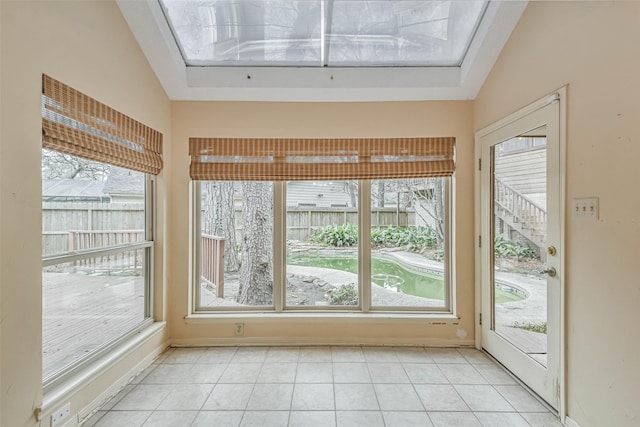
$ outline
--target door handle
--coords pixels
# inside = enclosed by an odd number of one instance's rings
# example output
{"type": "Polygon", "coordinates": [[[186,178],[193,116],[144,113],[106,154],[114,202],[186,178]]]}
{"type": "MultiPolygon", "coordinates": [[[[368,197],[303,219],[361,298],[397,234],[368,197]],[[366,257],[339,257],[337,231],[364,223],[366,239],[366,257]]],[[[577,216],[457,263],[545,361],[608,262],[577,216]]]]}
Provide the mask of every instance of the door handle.
{"type": "Polygon", "coordinates": [[[551,277],[555,277],[557,274],[557,272],[555,268],[553,267],[549,267],[544,270],[540,271],[540,274],[547,274],[551,277]]]}

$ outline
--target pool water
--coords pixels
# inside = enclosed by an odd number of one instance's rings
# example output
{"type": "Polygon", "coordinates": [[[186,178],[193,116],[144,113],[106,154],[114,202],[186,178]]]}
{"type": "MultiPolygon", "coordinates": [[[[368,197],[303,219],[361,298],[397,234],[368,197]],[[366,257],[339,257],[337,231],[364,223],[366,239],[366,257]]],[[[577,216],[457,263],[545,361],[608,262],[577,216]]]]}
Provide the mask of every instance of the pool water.
{"type": "MultiPolygon", "coordinates": [[[[392,261],[372,257],[371,261],[372,267],[372,282],[379,286],[392,287],[405,294],[431,299],[444,300],[444,283],[442,275],[420,272],[408,269],[392,261]]],[[[329,256],[317,253],[298,254],[287,256],[287,264],[291,265],[326,268],[357,274],[358,270],[357,259],[352,257],[343,257],[329,256]]],[[[496,287],[496,303],[502,303],[523,300],[522,296],[496,287]]]]}

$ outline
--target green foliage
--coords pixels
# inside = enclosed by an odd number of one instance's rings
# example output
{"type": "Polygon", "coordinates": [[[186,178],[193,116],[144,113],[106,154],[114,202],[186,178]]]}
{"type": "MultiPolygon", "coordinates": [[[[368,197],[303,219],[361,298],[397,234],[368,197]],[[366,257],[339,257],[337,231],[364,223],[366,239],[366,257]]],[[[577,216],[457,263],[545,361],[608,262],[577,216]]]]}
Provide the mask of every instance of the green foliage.
{"type": "Polygon", "coordinates": [[[530,246],[526,246],[519,243],[507,240],[503,236],[499,235],[495,237],[494,249],[496,257],[506,257],[517,258],[518,260],[527,259],[539,259],[539,255],[538,251],[530,246]]]}
{"type": "MultiPolygon", "coordinates": [[[[391,226],[382,228],[373,228],[371,235],[371,240],[373,245],[392,247],[401,247],[409,251],[435,247],[437,243],[437,238],[436,233],[431,227],[416,227],[408,226],[402,227],[391,226]]],[[[339,247],[356,245],[358,241],[358,228],[350,224],[344,225],[330,225],[316,230],[309,239],[310,242],[339,247]]]]}
{"type": "Polygon", "coordinates": [[[321,243],[330,246],[342,247],[345,246],[353,246],[357,244],[358,240],[358,229],[351,224],[347,224],[343,225],[330,225],[316,230],[308,240],[315,243],[321,243]]]}
{"type": "Polygon", "coordinates": [[[350,306],[357,305],[359,301],[356,286],[353,284],[343,284],[339,288],[333,289],[328,291],[327,296],[328,300],[331,305],[345,305],[350,306]]]}
{"type": "Polygon", "coordinates": [[[377,228],[372,230],[371,238],[372,244],[383,246],[398,247],[402,247],[407,250],[414,251],[418,249],[431,248],[435,247],[437,243],[436,231],[429,227],[413,227],[409,226],[403,227],[389,226],[391,227],[377,228]]]}
{"type": "Polygon", "coordinates": [[[521,323],[516,321],[515,323],[514,321],[513,327],[518,328],[529,331],[540,333],[547,334],[547,324],[546,322],[540,323],[533,323],[527,322],[521,323]]]}

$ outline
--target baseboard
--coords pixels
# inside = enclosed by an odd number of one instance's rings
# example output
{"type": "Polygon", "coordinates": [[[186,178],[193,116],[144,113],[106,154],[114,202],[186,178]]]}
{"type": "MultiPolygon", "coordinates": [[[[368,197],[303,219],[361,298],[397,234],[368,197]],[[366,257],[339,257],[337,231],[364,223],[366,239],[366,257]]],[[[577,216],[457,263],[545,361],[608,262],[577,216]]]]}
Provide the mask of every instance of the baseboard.
{"type": "Polygon", "coordinates": [[[448,347],[474,347],[475,343],[474,340],[456,340],[420,338],[409,339],[403,338],[356,338],[320,339],[313,337],[257,337],[235,338],[223,338],[207,337],[205,338],[195,338],[171,339],[171,346],[176,347],[204,347],[227,346],[352,346],[356,345],[375,346],[395,346],[448,347]]]}
{"type": "Polygon", "coordinates": [[[79,410],[75,410],[73,401],[75,397],[80,396],[87,385],[92,383],[98,379],[107,371],[118,365],[123,360],[150,340],[162,334],[166,327],[166,322],[156,322],[147,327],[130,339],[124,341],[90,363],[62,378],[45,393],[42,406],[35,411],[36,418],[43,427],[49,425],[51,414],[66,403],[71,403],[71,416],[61,426],[66,427],[75,427],[85,420],[113,391],[121,386],[121,381],[128,381],[143,368],[144,363],[148,364],[168,346],[168,341],[154,348],[152,352],[139,362],[124,375],[92,401],[89,405],[79,410]]]}
{"type": "Polygon", "coordinates": [[[169,341],[166,342],[157,347],[142,360],[133,367],[124,375],[107,388],[90,403],[79,411],[77,414],[77,425],[80,425],[93,415],[96,412],[106,403],[127,385],[139,374],[151,364],[169,345],[169,341]]]}
{"type": "Polygon", "coordinates": [[[567,427],[580,427],[580,425],[574,420],[567,416],[565,419],[564,425],[567,427]]]}

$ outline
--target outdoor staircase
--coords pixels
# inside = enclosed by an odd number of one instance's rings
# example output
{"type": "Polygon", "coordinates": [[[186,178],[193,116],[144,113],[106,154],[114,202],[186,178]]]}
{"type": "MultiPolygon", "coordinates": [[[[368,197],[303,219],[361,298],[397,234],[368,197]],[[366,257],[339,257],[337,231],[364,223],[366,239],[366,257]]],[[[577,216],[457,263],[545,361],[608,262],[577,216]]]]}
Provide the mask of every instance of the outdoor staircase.
{"type": "Polygon", "coordinates": [[[495,180],[494,197],[496,207],[495,212],[496,217],[504,222],[507,226],[527,239],[541,250],[541,254],[546,251],[546,233],[547,215],[546,210],[531,199],[496,178],[495,180]]]}

